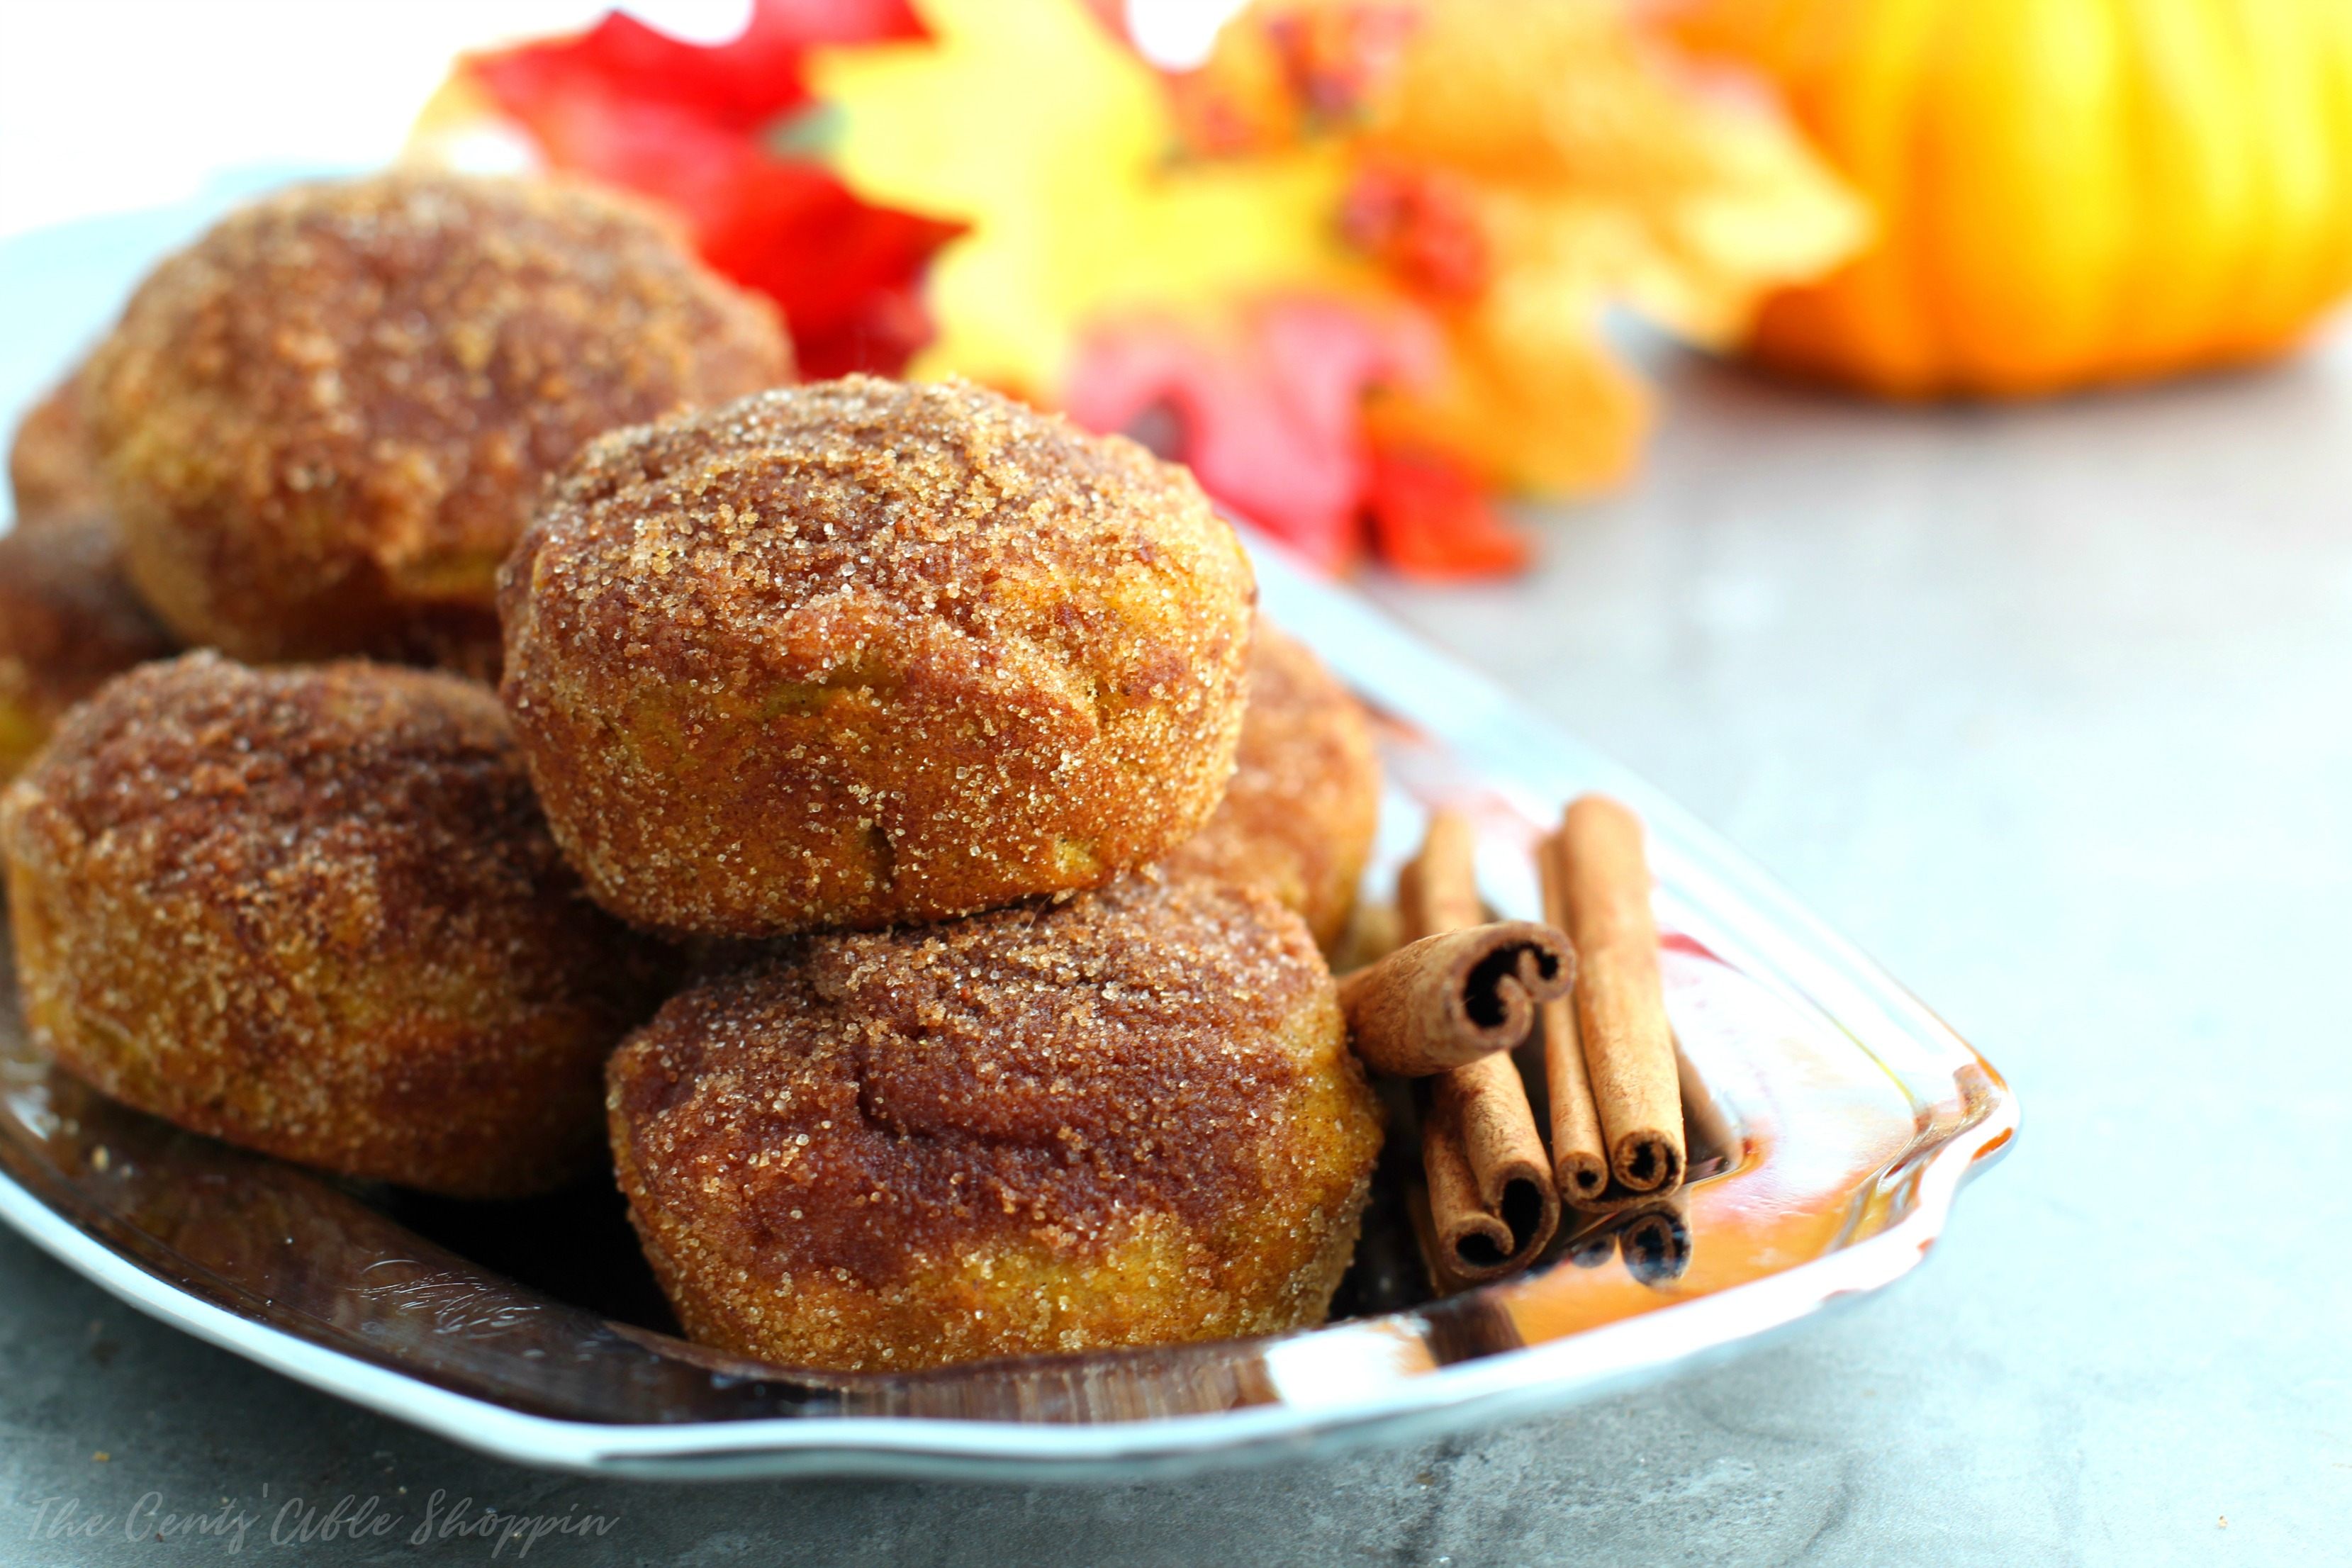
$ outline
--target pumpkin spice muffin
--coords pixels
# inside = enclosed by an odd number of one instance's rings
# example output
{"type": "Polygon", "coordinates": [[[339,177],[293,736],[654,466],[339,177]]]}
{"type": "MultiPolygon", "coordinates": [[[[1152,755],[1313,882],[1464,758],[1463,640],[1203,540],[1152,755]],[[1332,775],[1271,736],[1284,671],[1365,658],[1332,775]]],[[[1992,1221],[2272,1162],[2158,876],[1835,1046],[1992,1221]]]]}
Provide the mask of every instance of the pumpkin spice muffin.
{"type": "Polygon", "coordinates": [[[0,539],[0,784],[13,777],[32,759],[64,713],[118,672],[176,651],[174,643],[133,592],[121,572],[118,537],[110,518],[101,513],[51,514],[26,521],[0,539]]]}
{"type": "Polygon", "coordinates": [[[560,475],[502,576],[507,699],[556,836],[600,901],[635,923],[666,931],[750,937],[946,918],[1041,893],[1097,885],[1190,837],[1213,811],[1233,766],[1255,589],[1246,555],[1187,474],[1120,438],[1098,438],[979,388],[851,379],[757,395],[710,412],[603,437],[560,475]]]}
{"type": "Polygon", "coordinates": [[[1199,874],[1235,885],[1261,888],[1306,920],[1322,948],[1329,953],[1346,931],[1377,829],[1382,775],[1365,710],[1307,648],[1260,618],[1255,630],[1235,773],[1215,814],[1199,833],[1164,861],[1171,872],[1199,874]]]}
{"type": "Polygon", "coordinates": [[[789,379],[790,357],[772,310],[701,267],[664,221],[625,199],[585,187],[436,174],[400,173],[287,190],[236,213],[151,273],[84,374],[86,409],[125,536],[131,575],[164,621],[184,639],[259,662],[357,654],[442,662],[484,673],[495,664],[494,574],[527,520],[542,478],[602,430],[729,398],[789,379]]]}
{"type": "Polygon", "coordinates": [[[49,750],[0,797],[0,830],[23,1002],[33,1035],[65,1066],[116,1099],[202,1133],[331,1171],[461,1196],[514,1196],[555,1187],[596,1164],[601,1063],[614,1043],[652,1010],[667,963],[588,902],[546,832],[496,698],[483,687],[451,676],[357,663],[258,672],[203,652],[121,676],[67,719],[49,750]]]}
{"type": "Polygon", "coordinates": [[[62,714],[113,675],[142,662],[168,656],[178,647],[131,585],[122,563],[119,531],[109,510],[84,416],[80,372],[76,372],[26,415],[16,433],[9,454],[10,480],[16,516],[14,528],[0,537],[0,784],[16,775],[39,749],[62,714]]]}
{"type": "Polygon", "coordinates": [[[800,938],[750,968],[703,982],[670,1002],[612,1058],[608,1116],[621,1182],[649,1258],[688,1333],[702,1342],[782,1363],[825,1370],[910,1369],[985,1358],[1272,1332],[1320,1322],[1351,1253],[1381,1136],[1378,1106],[1345,1043],[1332,981],[1302,923],[1262,894],[1144,873],[1086,892],[928,928],[800,938]]]}
{"type": "Polygon", "coordinates": [[[9,454],[9,477],[17,526],[51,515],[83,514],[106,510],[106,494],[84,412],[79,372],[57,386],[23,417],[13,438],[9,454]]]}

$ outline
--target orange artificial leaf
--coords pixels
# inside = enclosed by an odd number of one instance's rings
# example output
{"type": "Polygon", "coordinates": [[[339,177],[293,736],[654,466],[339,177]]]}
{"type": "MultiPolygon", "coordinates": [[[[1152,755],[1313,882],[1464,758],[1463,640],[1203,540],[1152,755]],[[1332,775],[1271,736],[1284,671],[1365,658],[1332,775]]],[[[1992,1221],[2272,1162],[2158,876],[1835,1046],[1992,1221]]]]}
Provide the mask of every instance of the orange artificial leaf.
{"type": "Polygon", "coordinates": [[[1489,481],[1547,493],[1588,492],[1629,470],[1648,420],[1646,396],[1602,341],[1601,317],[1621,304],[1693,342],[1715,345],[1736,338],[1769,289],[1822,272],[1863,241],[1864,213],[1784,125],[1750,106],[1717,100],[1675,68],[1633,25],[1622,0],[1260,0],[1226,28],[1208,66],[1182,89],[1186,125],[1254,154],[1287,138],[1344,143],[1355,168],[1340,213],[1340,231],[1393,287],[1426,301],[1447,323],[1447,370],[1423,389],[1384,398],[1375,421],[1385,438],[1447,452],[1489,481]]]}
{"type": "Polygon", "coordinates": [[[1348,0],[1341,4],[1262,5],[1246,12],[1222,34],[1210,68],[1176,75],[1172,83],[1177,113],[1190,144],[1203,151],[1230,154],[1277,149],[1305,138],[1354,129],[1371,100],[1391,84],[1421,20],[1421,0],[1348,0]]]}
{"type": "Polygon", "coordinates": [[[1475,184],[1454,171],[1437,166],[1392,165],[1374,161],[1360,168],[1346,195],[1339,216],[1340,231],[1354,247],[1376,259],[1409,290],[1426,297],[1459,300],[1475,299],[1492,283],[1496,259],[1475,184]]]}
{"type": "Polygon", "coordinates": [[[1629,473],[1652,417],[1653,397],[1647,386],[1600,341],[1598,317],[1605,301],[1591,292],[1563,288],[1539,275],[1512,274],[1468,306],[1438,312],[1447,343],[1440,373],[1422,386],[1377,395],[1368,406],[1368,426],[1376,438],[1400,446],[1443,451],[1494,488],[1537,495],[1586,493],[1629,473]]]}

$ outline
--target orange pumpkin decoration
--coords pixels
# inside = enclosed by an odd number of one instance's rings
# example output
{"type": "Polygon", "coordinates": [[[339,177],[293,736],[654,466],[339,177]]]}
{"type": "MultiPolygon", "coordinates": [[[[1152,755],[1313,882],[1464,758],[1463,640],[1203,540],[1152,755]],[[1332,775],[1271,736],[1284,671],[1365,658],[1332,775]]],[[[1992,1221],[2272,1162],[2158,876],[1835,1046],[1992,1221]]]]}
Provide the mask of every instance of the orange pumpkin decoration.
{"type": "Polygon", "coordinates": [[[1874,248],[1820,283],[1788,289],[1767,302],[1752,336],[1752,353],[1770,364],[1895,395],[2032,395],[2258,358],[2292,346],[2352,284],[2352,0],[1688,0],[1674,28],[1685,46],[1742,60],[1774,79],[1815,145],[1876,205],[1881,232],[1874,248]]]}

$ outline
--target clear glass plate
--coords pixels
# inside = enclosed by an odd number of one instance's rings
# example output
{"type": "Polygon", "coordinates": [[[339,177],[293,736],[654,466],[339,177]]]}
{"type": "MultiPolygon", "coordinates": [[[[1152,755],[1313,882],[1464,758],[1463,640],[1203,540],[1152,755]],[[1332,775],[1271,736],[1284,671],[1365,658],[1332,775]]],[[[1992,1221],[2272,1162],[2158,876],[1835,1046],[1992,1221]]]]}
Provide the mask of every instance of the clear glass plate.
{"type": "Polygon", "coordinates": [[[1415,641],[1347,592],[1312,579],[1261,548],[1263,602],[1274,618],[1314,647],[1380,713],[1391,793],[1370,888],[1382,892],[1431,804],[1462,805],[1481,826],[1481,883],[1501,914],[1532,916],[1537,894],[1524,849],[1572,795],[1602,788],[1640,809],[1651,826],[1670,1009],[1681,1046],[1724,1114],[1721,1129],[1694,1129],[1695,1181],[1675,1202],[1571,1224],[1530,1273],[1437,1300],[1415,1260],[1402,1153],[1386,1161],[1360,1253],[1328,1327],[1270,1339],[982,1363],[921,1374],[819,1375],[737,1360],[675,1339],[613,1194],[599,1188],[521,1205],[460,1205],[348,1185],[183,1132],[108,1101],[45,1063],[26,1038],[10,977],[0,994],[0,1218],[129,1304],[299,1381],[502,1458],[572,1470],[667,1476],[853,1473],[1029,1479],[1169,1468],[1411,1436],[1588,1398],[1746,1344],[1898,1279],[1923,1259],[1962,1184],[2014,1137],[2018,1108],[1996,1072],[1917,1002],[1731,851],[1634,777],[1528,716],[1486,682],[1415,641]]]}

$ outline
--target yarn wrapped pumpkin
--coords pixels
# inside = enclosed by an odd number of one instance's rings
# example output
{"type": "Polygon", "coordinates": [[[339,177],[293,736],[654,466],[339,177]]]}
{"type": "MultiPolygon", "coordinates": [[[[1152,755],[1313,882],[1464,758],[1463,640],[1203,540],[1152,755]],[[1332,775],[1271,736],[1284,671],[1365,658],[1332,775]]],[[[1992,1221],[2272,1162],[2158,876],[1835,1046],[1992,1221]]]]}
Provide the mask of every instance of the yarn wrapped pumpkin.
{"type": "Polygon", "coordinates": [[[1881,232],[1873,248],[1822,281],[1784,290],[1765,304],[1749,342],[1755,357],[1786,369],[1898,396],[2035,395],[2260,358],[2293,346],[2352,285],[2352,5],[2344,0],[1686,0],[1675,27],[1685,45],[1761,68],[1824,155],[1876,205],[1881,232]]]}

